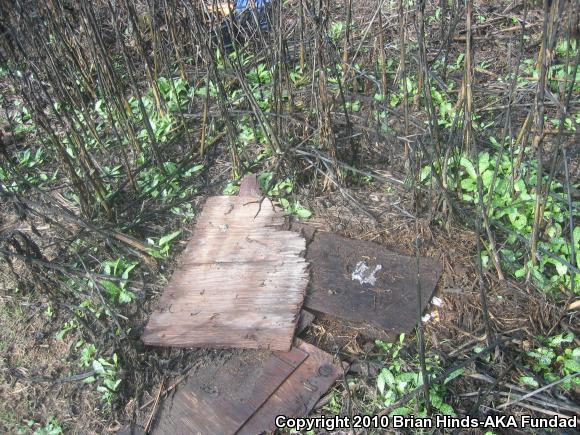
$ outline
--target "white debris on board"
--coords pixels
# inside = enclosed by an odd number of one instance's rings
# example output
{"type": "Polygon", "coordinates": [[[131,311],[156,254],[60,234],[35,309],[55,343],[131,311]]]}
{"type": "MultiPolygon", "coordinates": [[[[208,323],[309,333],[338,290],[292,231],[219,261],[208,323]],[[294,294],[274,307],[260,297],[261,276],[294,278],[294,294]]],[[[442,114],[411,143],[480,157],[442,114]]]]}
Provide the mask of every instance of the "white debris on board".
{"type": "Polygon", "coordinates": [[[443,300],[435,296],[432,299],[433,306],[434,305],[438,307],[442,307],[444,304],[443,300]]]}
{"type": "Polygon", "coordinates": [[[432,314],[428,313],[422,316],[422,322],[425,323],[429,321],[433,318],[432,314]]]}
{"type": "Polygon", "coordinates": [[[382,269],[382,265],[376,265],[372,271],[367,264],[363,261],[359,261],[356,265],[355,269],[352,273],[351,279],[354,280],[360,281],[361,285],[366,284],[375,285],[377,278],[375,274],[382,269]]]}

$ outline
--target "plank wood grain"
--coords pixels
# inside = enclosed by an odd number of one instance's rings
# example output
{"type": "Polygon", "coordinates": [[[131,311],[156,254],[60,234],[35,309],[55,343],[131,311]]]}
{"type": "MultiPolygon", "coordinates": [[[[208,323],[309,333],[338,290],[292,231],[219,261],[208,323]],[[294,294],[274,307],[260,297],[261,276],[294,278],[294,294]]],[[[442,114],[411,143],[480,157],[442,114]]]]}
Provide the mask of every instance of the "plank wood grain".
{"type": "Polygon", "coordinates": [[[333,356],[302,340],[296,339],[296,347],[309,355],[300,365],[275,391],[268,399],[251,417],[236,434],[241,435],[253,435],[272,432],[276,429],[275,418],[280,415],[288,417],[300,417],[307,416],[319,400],[331,387],[342,374],[342,369],[339,362],[334,361],[333,356]]]}
{"type": "Polygon", "coordinates": [[[185,381],[177,387],[175,395],[163,402],[153,433],[178,435],[195,434],[217,434],[232,435],[237,432],[268,399],[283,382],[308,358],[308,353],[294,346],[291,351],[264,354],[256,351],[246,351],[233,357],[221,364],[219,363],[193,370],[185,381]]]}
{"type": "Polygon", "coordinates": [[[267,199],[260,203],[259,198],[249,196],[239,197],[219,196],[207,200],[196,224],[193,235],[180,259],[180,264],[160,298],[158,308],[152,315],[142,336],[142,341],[149,345],[183,347],[249,348],[288,351],[292,344],[293,337],[308,281],[308,265],[303,256],[306,248],[304,238],[295,232],[283,230],[284,217],[267,199]]]}

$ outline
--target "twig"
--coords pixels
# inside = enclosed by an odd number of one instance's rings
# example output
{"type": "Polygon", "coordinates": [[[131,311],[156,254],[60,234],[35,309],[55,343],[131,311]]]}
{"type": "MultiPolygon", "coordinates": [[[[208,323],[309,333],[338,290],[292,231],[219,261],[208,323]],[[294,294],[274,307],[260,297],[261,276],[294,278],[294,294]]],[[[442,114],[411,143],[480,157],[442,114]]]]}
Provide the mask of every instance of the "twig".
{"type": "Polygon", "coordinates": [[[536,390],[525,395],[513,401],[508,402],[503,404],[498,407],[498,409],[502,409],[513,404],[515,404],[530,397],[534,396],[541,392],[551,388],[561,383],[574,378],[575,377],[580,375],[580,371],[569,375],[563,378],[553,382],[547,385],[537,389],[536,390]]]}
{"type": "Polygon", "coordinates": [[[149,433],[150,427],[156,413],[157,407],[159,400],[160,397],[163,390],[163,386],[165,381],[165,379],[163,379],[160,385],[157,396],[156,397],[154,403],[153,408],[150,415],[145,427],[145,433],[149,433]]]}
{"type": "MultiPolygon", "coordinates": [[[[176,388],[187,376],[187,374],[178,378],[178,380],[174,382],[171,386],[162,391],[162,395],[164,395],[176,388]]],[[[142,406],[138,409],[143,410],[155,402],[156,399],[151,399],[142,405],[142,406]]]]}
{"type": "MultiPolygon", "coordinates": [[[[580,414],[580,407],[570,405],[563,403],[559,401],[538,399],[539,398],[528,398],[524,400],[541,405],[554,408],[557,408],[575,413],[576,414],[580,414]]],[[[520,401],[523,396],[515,395],[511,392],[504,391],[500,391],[496,393],[501,396],[508,397],[517,397],[520,401]]],[[[460,394],[460,397],[473,397],[481,394],[480,390],[468,393],[460,394]]]]}

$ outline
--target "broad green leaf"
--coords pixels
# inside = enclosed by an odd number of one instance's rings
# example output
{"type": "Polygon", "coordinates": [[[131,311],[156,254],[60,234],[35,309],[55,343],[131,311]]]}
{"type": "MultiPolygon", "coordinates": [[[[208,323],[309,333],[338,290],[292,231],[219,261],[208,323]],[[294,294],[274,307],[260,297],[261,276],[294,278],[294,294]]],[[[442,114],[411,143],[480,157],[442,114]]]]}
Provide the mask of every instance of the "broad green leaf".
{"type": "Polygon", "coordinates": [[[257,180],[263,192],[266,192],[269,184],[270,184],[273,177],[273,172],[264,172],[259,175],[258,174],[257,180]]]}
{"type": "Polygon", "coordinates": [[[580,359],[568,359],[564,361],[564,366],[567,371],[571,373],[575,373],[580,372],[580,359]]]}
{"type": "Polygon", "coordinates": [[[430,401],[432,405],[435,409],[439,409],[442,405],[443,404],[443,400],[439,393],[435,391],[431,390],[429,396],[430,401]]]}
{"type": "Polygon", "coordinates": [[[535,388],[539,387],[539,383],[531,376],[523,376],[519,378],[521,383],[535,388]]]}
{"type": "Polygon", "coordinates": [[[509,214],[508,216],[512,224],[516,229],[521,230],[525,228],[527,224],[527,216],[522,213],[521,213],[517,210],[515,210],[515,211],[509,214]]]}
{"type": "Polygon", "coordinates": [[[285,198],[280,198],[279,201],[280,205],[284,208],[285,211],[288,211],[290,205],[289,201],[285,198]]]}
{"type": "Polygon", "coordinates": [[[481,174],[488,169],[491,163],[490,160],[490,156],[488,152],[485,152],[480,154],[479,159],[479,171],[481,174]]]}
{"type": "Polygon", "coordinates": [[[103,381],[103,382],[107,388],[108,388],[112,391],[117,391],[118,386],[120,385],[121,381],[120,379],[108,379],[108,378],[103,381]]]}
{"type": "Polygon", "coordinates": [[[134,294],[131,292],[123,289],[119,294],[118,300],[119,298],[119,303],[127,303],[131,302],[134,298],[134,294]]]}
{"type": "Polygon", "coordinates": [[[162,247],[166,245],[170,242],[176,238],[181,234],[181,230],[180,230],[178,231],[177,231],[162,237],[159,239],[158,246],[162,247]]]}
{"type": "Polygon", "coordinates": [[[420,181],[423,182],[431,175],[432,169],[430,165],[426,165],[428,166],[423,167],[420,172],[420,181]]]}
{"type": "Polygon", "coordinates": [[[463,374],[465,370],[464,368],[460,368],[450,373],[444,381],[444,384],[446,384],[463,374]]]}
{"type": "Polygon", "coordinates": [[[438,409],[443,415],[455,416],[456,414],[454,411],[453,407],[451,405],[444,403],[440,405],[438,409]]]}
{"type": "Polygon", "coordinates": [[[460,159],[460,165],[464,167],[466,171],[471,178],[475,179],[477,178],[475,168],[473,164],[467,157],[463,156],[460,159]]]}
{"type": "Polygon", "coordinates": [[[568,272],[568,267],[560,262],[556,260],[554,260],[553,263],[555,266],[557,273],[561,276],[566,275],[568,272]]]}
{"type": "Polygon", "coordinates": [[[487,170],[481,173],[482,179],[482,183],[485,188],[489,189],[493,180],[493,171],[491,170],[487,170]]]}
{"type": "Polygon", "coordinates": [[[383,402],[385,406],[390,406],[397,401],[397,397],[396,393],[392,390],[387,390],[389,391],[386,391],[383,397],[383,402]]]}
{"type": "Polygon", "coordinates": [[[379,374],[377,379],[377,383],[379,387],[379,390],[381,390],[380,386],[381,384],[384,391],[384,385],[393,386],[395,383],[395,378],[391,371],[385,368],[383,368],[379,374]]]}
{"type": "Polygon", "coordinates": [[[514,184],[514,188],[516,192],[525,192],[526,190],[526,186],[524,180],[523,181],[520,177],[514,184]]]}
{"type": "Polygon", "coordinates": [[[569,343],[573,341],[574,339],[574,333],[571,332],[564,335],[563,333],[550,338],[547,340],[548,344],[552,347],[557,347],[564,343],[569,343]]]}
{"type": "Polygon", "coordinates": [[[231,196],[237,194],[239,190],[239,186],[237,186],[232,182],[231,182],[227,184],[222,193],[225,195],[231,196]]]}
{"type": "Polygon", "coordinates": [[[105,370],[103,366],[100,361],[96,360],[94,360],[92,364],[93,370],[98,373],[101,374],[105,372],[105,370]]]}
{"type": "Polygon", "coordinates": [[[115,297],[121,292],[121,288],[117,286],[117,285],[110,281],[101,281],[101,284],[111,296],[115,297]]]}
{"type": "Polygon", "coordinates": [[[296,203],[294,210],[294,214],[300,218],[304,219],[308,219],[312,216],[312,212],[308,209],[303,207],[298,203],[296,203]]]}
{"type": "Polygon", "coordinates": [[[465,179],[462,179],[460,184],[461,184],[462,189],[469,192],[475,192],[477,188],[477,187],[475,179],[467,178],[463,178],[465,179]]]}
{"type": "Polygon", "coordinates": [[[123,272],[122,277],[124,279],[128,279],[130,273],[138,264],[139,263],[134,262],[127,266],[123,272]]]}

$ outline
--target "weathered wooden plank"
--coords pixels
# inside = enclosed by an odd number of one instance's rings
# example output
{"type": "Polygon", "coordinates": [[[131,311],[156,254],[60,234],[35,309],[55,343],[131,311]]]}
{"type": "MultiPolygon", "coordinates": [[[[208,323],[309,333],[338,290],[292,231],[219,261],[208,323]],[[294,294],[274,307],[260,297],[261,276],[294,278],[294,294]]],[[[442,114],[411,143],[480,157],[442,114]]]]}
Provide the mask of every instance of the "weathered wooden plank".
{"type": "Polygon", "coordinates": [[[243,197],[253,197],[258,198],[262,197],[262,193],[258,183],[257,178],[255,174],[249,174],[244,177],[241,183],[239,192],[238,196],[243,197]]]}
{"type": "Polygon", "coordinates": [[[237,435],[254,435],[273,431],[275,427],[275,418],[279,415],[291,417],[307,416],[321,397],[336,381],[340,377],[342,369],[338,363],[334,361],[333,356],[297,338],[296,345],[300,350],[308,353],[308,357],[276,390],[269,398],[252,416],[237,433],[237,435]]]}
{"type": "Polygon", "coordinates": [[[150,345],[192,347],[231,347],[262,348],[285,351],[290,349],[298,317],[308,280],[308,265],[304,258],[305,244],[304,238],[294,232],[281,230],[284,217],[268,203],[261,204],[246,197],[213,197],[208,199],[196,225],[193,235],[180,259],[180,264],[160,298],[158,310],[153,313],[142,337],[143,342],[150,345]]]}
{"type": "MultiPolygon", "coordinates": [[[[350,239],[329,233],[315,232],[310,235],[311,239],[306,256],[311,266],[311,275],[309,287],[304,304],[305,308],[337,318],[359,324],[370,324],[382,329],[392,338],[403,332],[409,332],[417,323],[417,272],[416,259],[393,252],[376,243],[350,239]]],[[[430,258],[420,258],[420,267],[421,305],[423,310],[431,298],[442,271],[440,262],[430,258]]]]}
{"type": "Polygon", "coordinates": [[[309,355],[304,351],[295,347],[289,352],[270,353],[251,351],[245,351],[220,364],[208,365],[192,371],[189,377],[178,387],[174,396],[165,400],[162,405],[157,422],[152,433],[177,435],[184,434],[235,434],[255,412],[275,391],[306,359],[309,355]]]}

